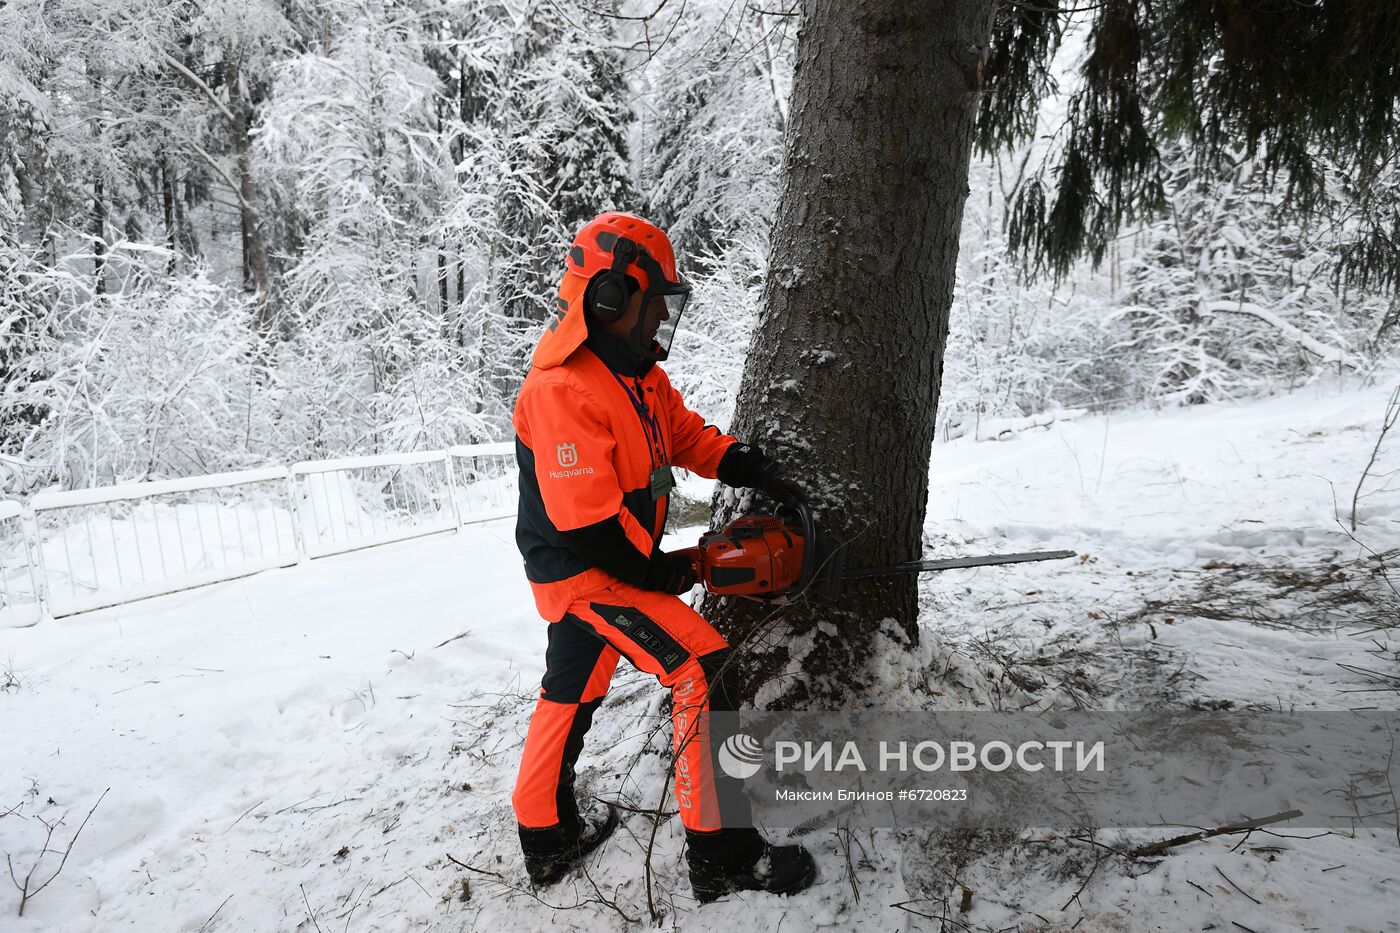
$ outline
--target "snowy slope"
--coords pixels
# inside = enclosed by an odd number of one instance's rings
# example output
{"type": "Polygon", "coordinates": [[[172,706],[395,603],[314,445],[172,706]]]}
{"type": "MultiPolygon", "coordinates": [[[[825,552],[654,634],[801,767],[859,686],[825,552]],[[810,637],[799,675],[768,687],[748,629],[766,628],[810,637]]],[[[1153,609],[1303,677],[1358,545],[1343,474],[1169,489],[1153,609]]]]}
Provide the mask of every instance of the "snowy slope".
{"type": "MultiPolygon", "coordinates": [[[[963,840],[901,830],[809,839],[824,873],[817,889],[790,900],[750,894],[697,910],[685,881],[678,823],[630,813],[621,832],[577,874],[536,897],[524,882],[508,795],[542,665],[545,627],[534,614],[506,520],[28,628],[0,631],[0,844],[21,880],[44,842],[44,824],[66,814],[34,879],[47,879],[84,815],[106,791],[58,877],[17,916],[18,893],[0,885],[0,929],[22,931],[494,930],[664,928],[1018,930],[1395,929],[1400,905],[1400,845],[1392,834],[1228,836],[1183,847],[1164,859],[1130,863],[1102,848],[1123,834],[1101,833],[1094,844],[1045,834],[963,840]],[[642,861],[651,847],[651,904],[642,861]]],[[[1261,705],[1303,708],[1394,707],[1397,693],[1361,670],[1398,675],[1394,632],[1370,624],[1373,602],[1322,599],[1333,592],[1383,592],[1334,516],[1334,495],[1344,514],[1374,441],[1387,390],[1308,389],[1258,403],[1080,418],[980,442],[968,437],[936,448],[928,523],[930,555],[1071,546],[1082,560],[926,577],[924,641],[913,655],[892,649],[881,664],[891,707],[917,709],[1043,706],[1261,705]],[[1304,581],[1281,600],[1277,567],[1304,581]]],[[[657,686],[621,670],[584,752],[584,788],[645,811],[659,804],[668,743],[657,686]]],[[[1400,547],[1400,438],[1391,439],[1374,470],[1356,538],[1378,553],[1400,547]]]]}
{"type": "MultiPolygon", "coordinates": [[[[1316,387],[1260,402],[1187,408],[1164,415],[1110,415],[1061,424],[995,443],[953,444],[936,450],[927,530],[948,540],[936,550],[1070,547],[1087,557],[1089,574],[1057,568],[1031,605],[1001,608],[1017,599],[995,598],[976,619],[960,604],[961,622],[973,630],[1035,630],[1037,618],[1052,625],[1047,638],[1112,640],[1102,647],[1130,657],[1134,648],[1190,657],[1192,663],[1168,696],[1129,683],[1107,685],[1100,691],[1111,707],[1142,708],[1164,700],[1228,701],[1289,709],[1346,709],[1361,705],[1349,691],[1368,686],[1335,665],[1337,660],[1374,660],[1338,629],[1348,614],[1304,611],[1319,599],[1261,600],[1269,570],[1348,564],[1367,552],[1400,548],[1400,437],[1389,438],[1362,491],[1354,537],[1349,526],[1350,501],[1376,441],[1389,389],[1342,393],[1316,387]],[[1211,609],[1254,612],[1262,624],[1246,625],[1195,615],[1188,609],[1202,589],[1226,591],[1205,601],[1211,609]],[[1299,642],[1300,627],[1313,636],[1299,642]]],[[[1047,580],[1044,569],[980,571],[980,581],[1003,580],[1009,593],[1033,589],[1047,580]]],[[[948,576],[929,581],[932,598],[949,602],[978,588],[973,579],[948,576]]]]}

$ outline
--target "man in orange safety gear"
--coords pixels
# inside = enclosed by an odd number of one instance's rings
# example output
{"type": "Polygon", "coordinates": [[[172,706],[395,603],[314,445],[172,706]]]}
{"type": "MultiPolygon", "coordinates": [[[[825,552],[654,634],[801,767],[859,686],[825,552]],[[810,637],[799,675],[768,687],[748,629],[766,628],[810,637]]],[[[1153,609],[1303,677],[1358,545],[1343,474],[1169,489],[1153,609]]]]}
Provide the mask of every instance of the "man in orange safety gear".
{"type": "Polygon", "coordinates": [[[679,598],[697,582],[689,557],[660,551],[675,466],[735,486],[758,488],[783,503],[803,497],[781,467],[752,445],[739,443],[688,409],[657,363],[666,358],[690,290],[677,271],[672,245],[663,231],[634,214],[610,211],[585,224],[570,247],[557,302],[558,314],[537,345],[513,415],[521,490],[516,535],[539,612],[549,624],[543,685],[529,726],[513,801],[528,873],[537,885],[553,883],[606,838],[618,823],[616,808],[600,803],[581,815],[574,793],[574,766],[620,657],[671,688],[676,797],[685,834],[692,888],[702,903],[743,888],[789,894],[810,885],[815,876],[815,862],[802,846],[772,846],[737,813],[723,782],[734,780],[718,771],[703,715],[709,710],[735,711],[739,693],[729,645],[713,626],[679,598]]]}

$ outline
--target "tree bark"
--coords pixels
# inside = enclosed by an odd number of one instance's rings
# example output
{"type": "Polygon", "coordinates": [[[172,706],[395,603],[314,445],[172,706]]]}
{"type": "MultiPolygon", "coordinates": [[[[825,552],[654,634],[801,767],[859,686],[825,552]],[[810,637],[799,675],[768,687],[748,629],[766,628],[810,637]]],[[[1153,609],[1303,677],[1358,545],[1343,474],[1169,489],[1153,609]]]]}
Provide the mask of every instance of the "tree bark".
{"type": "Polygon", "coordinates": [[[229,107],[233,117],[233,140],[237,162],[242,240],[245,271],[245,288],[251,285],[257,299],[257,314],[256,323],[259,334],[266,338],[271,337],[273,326],[267,254],[256,205],[256,189],[252,166],[252,144],[250,134],[252,105],[243,85],[240,64],[230,61],[227,67],[229,107]]]}
{"type": "MultiPolygon", "coordinates": [[[[854,0],[804,0],[785,150],[784,178],[770,246],[770,265],[762,312],[750,345],[732,430],[788,466],[791,477],[811,492],[820,526],[849,541],[845,562],[852,567],[900,562],[920,557],[931,449],[983,62],[989,40],[993,0],[899,0],[874,5],[854,0]]],[[[916,579],[902,576],[852,582],[835,602],[800,601],[777,613],[749,602],[710,599],[704,609],[735,644],[744,644],[747,692],[772,706],[855,701],[877,632],[892,623],[910,646],[918,642],[916,579]],[[799,651],[788,645],[792,634],[805,634],[799,651]]],[[[716,510],[720,523],[736,515],[733,500],[721,497],[716,510]]]]}
{"type": "Polygon", "coordinates": [[[176,229],[175,206],[176,199],[169,159],[162,153],[160,164],[158,169],[161,195],[162,212],[166,236],[166,245],[170,254],[167,264],[167,275],[174,276],[177,267],[178,237],[176,229]]]}
{"type": "Polygon", "coordinates": [[[94,179],[91,218],[91,233],[93,238],[95,295],[103,295],[107,293],[105,270],[107,247],[106,239],[109,214],[102,175],[99,173],[94,179]]]}
{"type": "MultiPolygon", "coordinates": [[[[107,231],[110,211],[105,188],[104,175],[107,167],[104,161],[98,160],[94,164],[89,230],[93,240],[94,295],[102,296],[108,292],[106,281],[107,231]]],[[[95,100],[102,100],[105,92],[100,71],[89,61],[86,65],[87,80],[95,100]]],[[[104,146],[101,117],[94,111],[88,119],[93,143],[100,147],[104,146]]]]}

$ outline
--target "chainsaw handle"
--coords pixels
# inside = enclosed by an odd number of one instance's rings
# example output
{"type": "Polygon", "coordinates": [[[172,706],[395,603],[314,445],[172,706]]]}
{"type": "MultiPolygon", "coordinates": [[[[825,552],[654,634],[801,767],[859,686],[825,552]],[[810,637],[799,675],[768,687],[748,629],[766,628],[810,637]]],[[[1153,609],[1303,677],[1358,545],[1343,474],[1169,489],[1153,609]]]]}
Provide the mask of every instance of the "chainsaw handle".
{"type": "Polygon", "coordinates": [[[683,555],[690,560],[696,579],[702,583],[705,581],[704,567],[702,562],[701,551],[697,545],[692,547],[684,548],[671,552],[672,554],[683,555]]]}
{"type": "Polygon", "coordinates": [[[803,564],[798,582],[793,588],[794,593],[801,593],[813,579],[817,569],[818,551],[815,519],[809,505],[805,502],[799,501],[791,505],[779,506],[778,515],[788,514],[793,517],[801,528],[804,540],[803,555],[803,564]]]}
{"type": "Polygon", "coordinates": [[[831,535],[819,537],[815,517],[810,506],[803,501],[792,506],[780,508],[779,513],[788,515],[800,526],[804,539],[803,564],[798,582],[790,591],[795,594],[802,593],[815,584],[815,594],[829,601],[835,601],[840,595],[846,556],[845,544],[831,535]]]}

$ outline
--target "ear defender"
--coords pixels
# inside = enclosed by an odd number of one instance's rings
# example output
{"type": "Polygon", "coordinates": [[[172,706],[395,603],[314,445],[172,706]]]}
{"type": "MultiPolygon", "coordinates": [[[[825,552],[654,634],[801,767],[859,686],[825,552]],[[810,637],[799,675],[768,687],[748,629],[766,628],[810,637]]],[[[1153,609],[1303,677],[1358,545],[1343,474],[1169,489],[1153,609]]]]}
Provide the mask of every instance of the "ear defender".
{"type": "Polygon", "coordinates": [[[621,318],[625,312],[630,293],[623,270],[637,259],[638,251],[636,243],[628,238],[619,237],[612,246],[613,261],[610,269],[598,274],[590,284],[585,296],[588,308],[596,320],[605,323],[611,323],[621,318]]]}

